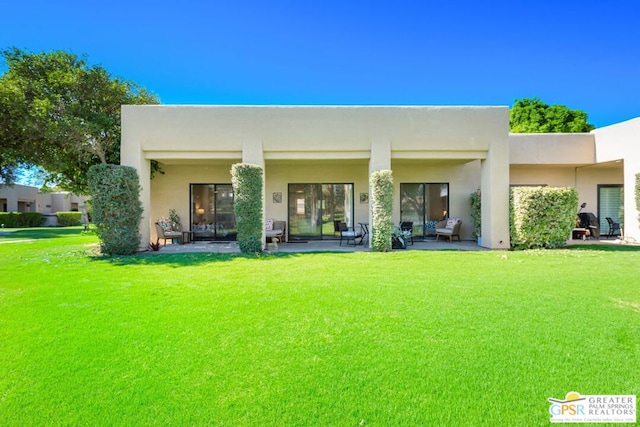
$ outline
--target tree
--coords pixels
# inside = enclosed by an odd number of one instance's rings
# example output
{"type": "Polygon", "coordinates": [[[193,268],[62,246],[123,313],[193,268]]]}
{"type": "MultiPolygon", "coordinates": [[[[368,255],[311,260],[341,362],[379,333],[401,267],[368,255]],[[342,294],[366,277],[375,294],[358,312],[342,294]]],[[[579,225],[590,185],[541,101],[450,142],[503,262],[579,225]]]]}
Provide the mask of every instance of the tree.
{"type": "Polygon", "coordinates": [[[18,93],[12,87],[0,83],[0,182],[11,183],[18,177],[18,168],[20,167],[21,151],[20,139],[13,137],[22,131],[20,124],[15,118],[24,114],[18,93]]]}
{"type": "Polygon", "coordinates": [[[544,103],[536,97],[532,98],[524,98],[520,100],[516,99],[514,105],[510,111],[510,131],[514,133],[570,133],[589,132],[595,128],[592,124],[588,123],[588,114],[579,110],[571,110],[562,105],[554,105],[550,106],[544,103]]]}
{"type": "Polygon", "coordinates": [[[121,104],[155,104],[159,102],[158,98],[136,84],[113,77],[102,67],[88,65],[85,59],[63,51],[33,54],[14,48],[2,52],[9,69],[0,79],[0,175],[11,177],[10,171],[20,163],[39,166],[48,172],[47,181],[78,194],[88,194],[87,175],[88,168],[96,164],[120,164],[121,104]]]}

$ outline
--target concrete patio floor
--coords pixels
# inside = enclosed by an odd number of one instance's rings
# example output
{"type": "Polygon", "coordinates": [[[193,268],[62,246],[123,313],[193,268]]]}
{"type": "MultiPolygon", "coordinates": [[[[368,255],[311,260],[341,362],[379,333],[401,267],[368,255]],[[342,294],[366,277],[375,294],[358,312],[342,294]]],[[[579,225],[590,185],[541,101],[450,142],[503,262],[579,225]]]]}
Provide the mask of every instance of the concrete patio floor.
{"type": "MultiPolygon", "coordinates": [[[[280,243],[276,250],[269,250],[265,252],[272,253],[278,252],[287,253],[324,252],[365,252],[370,251],[370,247],[366,245],[346,245],[344,241],[341,247],[338,240],[322,240],[320,241],[308,241],[300,243],[280,243]]],[[[216,253],[241,253],[236,241],[223,242],[197,241],[192,243],[182,244],[169,244],[162,246],[158,252],[147,251],[143,254],[164,254],[201,252],[216,253]]],[[[475,241],[465,241],[457,242],[428,240],[420,241],[416,240],[413,245],[409,244],[406,250],[444,250],[467,251],[484,251],[490,250],[479,246],[475,241]]],[[[568,240],[566,246],[592,244],[630,244],[618,239],[605,239],[568,240]]]]}
{"type": "MultiPolygon", "coordinates": [[[[338,240],[323,240],[319,241],[309,241],[298,243],[279,243],[277,249],[265,251],[271,253],[277,252],[290,253],[319,252],[341,252],[370,251],[370,247],[366,245],[348,245],[344,243],[340,245],[338,240]]],[[[196,241],[198,242],[183,244],[168,244],[165,246],[161,246],[160,250],[156,252],[151,251],[145,252],[149,254],[202,252],[219,253],[240,253],[237,242],[216,242],[196,241]]],[[[406,250],[450,250],[469,251],[488,250],[485,248],[479,247],[475,241],[456,241],[452,242],[444,241],[427,240],[425,241],[414,241],[414,244],[409,243],[406,250]]]]}

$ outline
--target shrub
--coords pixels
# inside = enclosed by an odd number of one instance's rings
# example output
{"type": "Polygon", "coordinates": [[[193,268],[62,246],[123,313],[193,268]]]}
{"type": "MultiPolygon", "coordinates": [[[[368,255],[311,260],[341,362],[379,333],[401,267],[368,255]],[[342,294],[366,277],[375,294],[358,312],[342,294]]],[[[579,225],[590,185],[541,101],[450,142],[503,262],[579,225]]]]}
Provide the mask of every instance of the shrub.
{"type": "Polygon", "coordinates": [[[81,224],[82,214],[81,212],[57,212],[56,214],[59,226],[75,226],[81,224]]]}
{"type": "Polygon", "coordinates": [[[392,219],[393,203],[393,179],[391,170],[373,171],[370,178],[372,195],[371,199],[372,219],[372,230],[371,251],[385,252],[391,250],[393,225],[392,219]]]}
{"type": "Polygon", "coordinates": [[[471,217],[473,228],[474,226],[473,237],[476,238],[481,237],[481,195],[479,189],[478,191],[471,193],[470,200],[471,198],[471,217]]]}
{"type": "Polygon", "coordinates": [[[128,255],[137,251],[140,245],[139,225],[142,215],[142,206],[139,200],[140,189],[138,173],[134,168],[126,166],[99,164],[91,167],[88,172],[88,182],[92,200],[93,221],[96,226],[97,234],[101,241],[101,249],[104,254],[113,255],[128,255]]]}
{"type": "Polygon", "coordinates": [[[263,213],[263,169],[259,166],[250,164],[241,163],[233,165],[231,171],[234,196],[234,211],[236,219],[237,239],[241,253],[252,253],[261,252],[263,247],[262,240],[264,226],[263,213]]]}
{"type": "Polygon", "coordinates": [[[37,227],[42,226],[46,222],[46,218],[40,213],[36,212],[0,212],[0,224],[4,224],[4,227],[8,228],[23,227],[37,227]]]}
{"type": "Polygon", "coordinates": [[[541,248],[554,248],[564,246],[575,225],[576,213],[578,206],[578,194],[575,188],[529,187],[513,187],[510,193],[510,220],[511,244],[514,249],[541,248]]]}

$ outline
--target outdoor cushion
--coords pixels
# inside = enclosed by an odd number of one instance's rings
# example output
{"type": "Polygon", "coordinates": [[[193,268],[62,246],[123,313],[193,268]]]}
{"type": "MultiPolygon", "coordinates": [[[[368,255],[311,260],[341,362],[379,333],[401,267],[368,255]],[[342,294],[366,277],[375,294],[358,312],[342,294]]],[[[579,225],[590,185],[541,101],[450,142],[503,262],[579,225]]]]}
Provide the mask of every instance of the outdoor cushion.
{"type": "Polygon", "coordinates": [[[273,230],[274,224],[274,220],[272,219],[266,219],[265,222],[265,229],[266,231],[270,231],[273,230]]]}

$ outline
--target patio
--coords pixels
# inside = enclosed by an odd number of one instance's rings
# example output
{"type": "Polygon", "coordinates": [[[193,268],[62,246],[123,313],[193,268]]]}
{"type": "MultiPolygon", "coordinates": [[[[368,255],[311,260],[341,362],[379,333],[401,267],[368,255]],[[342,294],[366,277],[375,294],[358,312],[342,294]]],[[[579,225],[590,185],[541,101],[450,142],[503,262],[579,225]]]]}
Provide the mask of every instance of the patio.
{"type": "MultiPolygon", "coordinates": [[[[339,245],[339,240],[319,240],[300,243],[279,243],[278,249],[264,251],[268,253],[280,252],[285,253],[324,252],[369,252],[371,247],[363,245],[339,245]]],[[[160,247],[160,251],[155,252],[150,250],[142,253],[151,255],[158,254],[188,253],[199,252],[222,253],[241,253],[236,241],[197,241],[193,243],[181,244],[169,244],[160,247]]],[[[458,242],[428,240],[422,241],[416,240],[413,245],[408,245],[406,249],[394,249],[394,251],[417,250],[442,250],[465,251],[483,251],[490,250],[479,246],[475,241],[465,240],[458,242]]],[[[589,239],[585,240],[577,239],[567,241],[567,246],[601,244],[632,244],[632,242],[616,239],[603,239],[589,239]]]]}
{"type": "MultiPolygon", "coordinates": [[[[294,253],[315,252],[341,252],[370,251],[370,246],[360,245],[339,245],[339,240],[319,240],[317,241],[309,241],[302,243],[282,243],[278,244],[278,249],[265,251],[269,253],[274,252],[294,253]]],[[[169,244],[162,246],[158,252],[148,251],[145,254],[158,254],[200,252],[223,253],[240,253],[238,245],[236,241],[218,242],[210,242],[196,241],[198,242],[183,244],[169,244]]],[[[413,245],[408,245],[406,250],[446,250],[471,251],[488,250],[485,248],[481,247],[474,241],[467,241],[455,242],[429,240],[421,241],[416,240],[413,245]]],[[[403,251],[406,249],[399,249],[394,251],[403,251]]]]}

